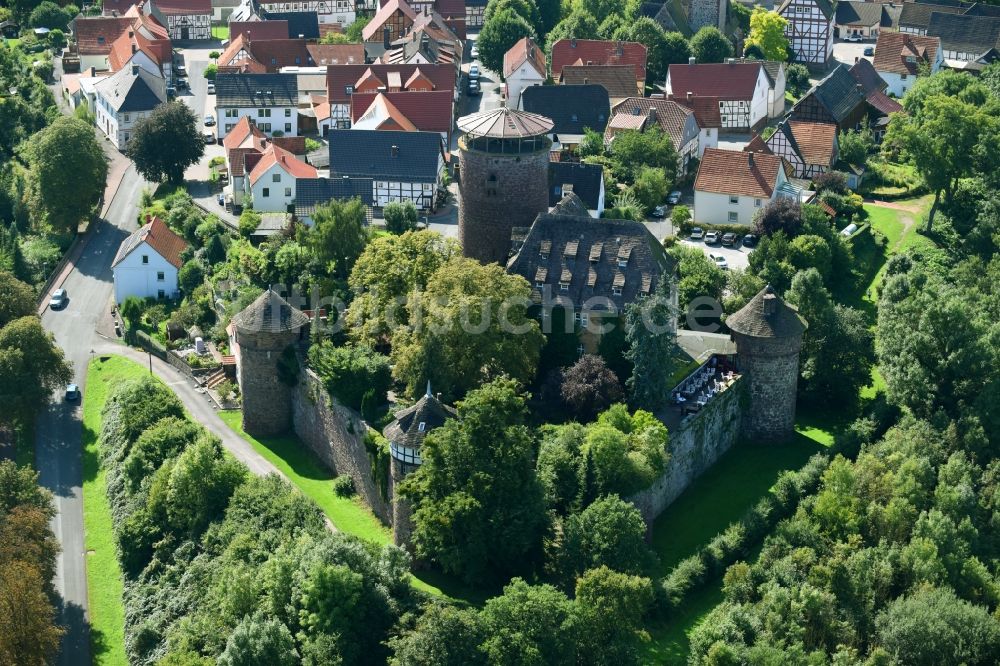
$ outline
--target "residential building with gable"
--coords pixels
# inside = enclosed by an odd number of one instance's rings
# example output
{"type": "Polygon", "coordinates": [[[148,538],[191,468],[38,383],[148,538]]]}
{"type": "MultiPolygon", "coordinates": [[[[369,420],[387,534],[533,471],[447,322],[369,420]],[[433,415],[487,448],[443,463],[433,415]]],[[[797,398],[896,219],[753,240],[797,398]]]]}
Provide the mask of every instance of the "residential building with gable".
{"type": "Polygon", "coordinates": [[[940,70],[943,63],[943,53],[939,37],[913,35],[902,33],[887,33],[878,36],[873,63],[874,68],[887,85],[886,92],[900,99],[912,87],[920,74],[933,74],[940,70]]]}
{"type": "Polygon", "coordinates": [[[228,73],[217,75],[215,82],[216,92],[217,134],[219,139],[223,139],[244,116],[253,120],[258,128],[268,135],[278,130],[288,137],[298,135],[298,93],[297,78],[294,74],[276,73],[253,74],[228,73]]]}
{"type": "Polygon", "coordinates": [[[211,20],[213,12],[210,0],[147,0],[146,7],[148,12],[157,18],[161,24],[165,26],[172,40],[206,40],[211,39],[211,20]]]}
{"type": "Polygon", "coordinates": [[[759,210],[779,196],[798,199],[798,190],[789,183],[785,165],[781,157],[772,154],[714,149],[707,149],[702,157],[694,186],[694,203],[693,218],[695,223],[721,225],[750,225],[759,210]]]}
{"type": "Polygon", "coordinates": [[[174,299],[179,296],[177,275],[182,263],[181,255],[188,246],[183,238],[169,229],[165,223],[157,217],[153,217],[144,225],[125,239],[120,246],[112,263],[115,302],[120,304],[128,297],[163,299],[167,298],[174,299]]]}
{"type": "MultiPolygon", "coordinates": [[[[972,7],[966,14],[960,15],[933,12],[926,35],[940,39],[944,67],[963,71],[978,72],[991,63],[1000,59],[1000,16],[990,15],[971,15],[972,7]]],[[[995,6],[990,10],[998,10],[995,6]]]]}
{"type": "Polygon", "coordinates": [[[837,126],[833,124],[791,120],[786,119],[777,125],[774,133],[765,141],[759,135],[743,150],[749,152],[765,152],[782,158],[793,169],[787,176],[797,178],[810,179],[830,170],[838,159],[837,126]]]}
{"type": "Polygon", "coordinates": [[[244,180],[245,196],[249,197],[255,211],[266,212],[289,212],[293,209],[296,198],[296,180],[302,178],[317,178],[317,170],[312,166],[300,160],[290,152],[269,142],[262,153],[246,155],[246,167],[248,171],[244,180]]]}
{"type": "Polygon", "coordinates": [[[831,0],[784,0],[776,11],[787,21],[785,34],[792,52],[792,61],[804,64],[814,69],[824,69],[831,59],[833,54],[835,11],[831,0]]]}
{"type": "Polygon", "coordinates": [[[526,89],[521,93],[520,110],[543,116],[553,121],[552,132],[548,135],[553,143],[551,151],[554,159],[558,159],[562,151],[579,145],[588,129],[603,135],[610,116],[610,102],[607,90],[601,85],[561,85],[559,86],[534,86],[526,89]]]}
{"type": "Polygon", "coordinates": [[[722,131],[737,131],[756,130],[768,120],[768,92],[770,88],[767,75],[761,63],[756,61],[740,62],[731,61],[724,63],[704,63],[672,64],[668,68],[665,90],[667,95],[678,101],[693,98],[717,98],[722,131]]]}
{"type": "Polygon", "coordinates": [[[529,37],[524,37],[505,53],[503,62],[504,94],[507,104],[511,108],[519,108],[521,93],[527,87],[544,85],[547,77],[545,55],[543,50],[529,37]]]}
{"type": "Polygon", "coordinates": [[[419,65],[358,64],[354,65],[340,65],[327,68],[327,100],[330,105],[330,128],[346,129],[352,125],[351,100],[354,93],[373,93],[384,92],[448,90],[455,97],[455,71],[453,66],[445,64],[419,65]]]}
{"type": "Polygon", "coordinates": [[[550,59],[551,76],[556,81],[560,80],[563,67],[570,65],[627,65],[632,67],[635,78],[637,95],[644,94],[646,79],[647,47],[641,43],[609,40],[562,39],[555,42],[552,47],[550,59]]]}
{"type": "Polygon", "coordinates": [[[581,200],[589,215],[594,218],[600,218],[605,208],[605,198],[604,171],[603,166],[578,162],[550,162],[548,166],[549,184],[549,207],[555,207],[567,194],[572,193],[581,200]]]}
{"type": "Polygon", "coordinates": [[[166,87],[164,79],[156,73],[151,72],[136,63],[122,68],[117,72],[99,81],[94,85],[95,103],[92,110],[95,116],[95,123],[117,149],[124,150],[135,124],[142,118],[148,117],[157,106],[166,101],[166,87]]]}
{"type": "Polygon", "coordinates": [[[700,128],[693,111],[672,100],[640,97],[629,97],[612,107],[611,118],[605,131],[605,142],[609,147],[618,133],[631,130],[647,131],[652,127],[657,127],[670,136],[678,157],[678,175],[686,175],[691,160],[698,158],[700,152],[699,148],[700,128]]]}

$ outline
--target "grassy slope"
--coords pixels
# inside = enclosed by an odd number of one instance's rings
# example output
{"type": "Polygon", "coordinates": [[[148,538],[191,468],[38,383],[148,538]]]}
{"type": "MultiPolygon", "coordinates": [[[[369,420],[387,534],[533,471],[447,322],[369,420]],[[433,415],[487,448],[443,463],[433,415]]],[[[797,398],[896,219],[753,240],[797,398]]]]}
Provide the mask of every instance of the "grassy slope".
{"type": "Polygon", "coordinates": [[[93,663],[103,665],[127,664],[124,647],[124,612],[122,600],[123,584],[113,536],[111,512],[106,493],[105,474],[99,467],[97,443],[101,425],[101,413],[110,387],[129,379],[137,378],[147,372],[142,366],[123,358],[112,356],[93,360],[88,368],[86,387],[83,404],[83,486],[85,541],[87,552],[87,575],[93,663]]]}

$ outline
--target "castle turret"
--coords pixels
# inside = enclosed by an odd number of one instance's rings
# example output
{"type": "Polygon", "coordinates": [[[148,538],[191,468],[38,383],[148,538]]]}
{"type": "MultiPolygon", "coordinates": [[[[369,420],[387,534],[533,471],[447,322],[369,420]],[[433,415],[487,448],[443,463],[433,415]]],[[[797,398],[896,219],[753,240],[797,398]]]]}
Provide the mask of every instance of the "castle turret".
{"type": "Polygon", "coordinates": [[[396,413],[393,421],[384,428],[383,433],[390,445],[390,472],[391,484],[393,541],[397,546],[409,547],[412,529],[411,520],[411,509],[408,502],[399,496],[398,487],[404,478],[417,469],[422,463],[420,449],[427,433],[434,429],[443,425],[448,418],[454,418],[456,414],[454,409],[442,403],[431,394],[430,382],[428,382],[427,392],[419,401],[410,407],[396,413]]]}
{"type": "Polygon", "coordinates": [[[725,320],[736,346],[738,363],[742,372],[749,377],[750,404],[744,418],[744,432],[750,439],[778,441],[791,437],[794,432],[797,384],[799,372],[799,353],[807,323],[796,311],[776,295],[769,284],[749,301],[746,306],[725,320]]]}
{"type": "Polygon", "coordinates": [[[551,142],[547,135],[552,131],[553,121],[541,115],[501,107],[459,118],[457,125],[465,134],[459,139],[460,187],[459,235],[464,255],[486,263],[496,262],[505,263],[510,251],[511,232],[513,227],[529,227],[537,215],[548,210],[548,167],[551,142]]]}
{"type": "Polygon", "coordinates": [[[243,429],[253,436],[269,436],[285,432],[291,423],[291,387],[279,378],[278,362],[285,350],[299,340],[301,328],[310,324],[307,315],[293,307],[273,290],[268,289],[250,305],[232,318],[237,346],[238,376],[242,398],[243,429]]]}

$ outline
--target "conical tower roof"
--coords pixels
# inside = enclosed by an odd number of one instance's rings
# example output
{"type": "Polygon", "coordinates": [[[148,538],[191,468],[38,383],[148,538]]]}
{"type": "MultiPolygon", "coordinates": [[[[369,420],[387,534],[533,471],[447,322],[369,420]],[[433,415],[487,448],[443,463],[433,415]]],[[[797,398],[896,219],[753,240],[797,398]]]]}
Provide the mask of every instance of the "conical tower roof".
{"type": "Polygon", "coordinates": [[[383,435],[394,444],[415,449],[420,447],[428,431],[443,425],[448,418],[454,418],[457,413],[455,409],[442,403],[431,392],[429,381],[425,395],[413,405],[394,414],[395,419],[384,428],[383,435]]]}
{"type": "Polygon", "coordinates": [[[793,307],[785,303],[774,291],[771,285],[767,285],[740,310],[727,318],[725,322],[732,332],[751,337],[764,338],[788,338],[801,336],[807,328],[808,324],[793,307]]]}
{"type": "Polygon", "coordinates": [[[466,134],[472,137],[485,137],[499,139],[515,139],[536,137],[549,134],[555,125],[551,119],[541,115],[502,107],[460,117],[457,123],[458,128],[466,134]]]}
{"type": "Polygon", "coordinates": [[[238,329],[248,332],[264,332],[275,333],[294,330],[309,324],[309,318],[301,311],[293,307],[275,291],[269,288],[251,304],[242,311],[233,317],[232,321],[238,329]]]}

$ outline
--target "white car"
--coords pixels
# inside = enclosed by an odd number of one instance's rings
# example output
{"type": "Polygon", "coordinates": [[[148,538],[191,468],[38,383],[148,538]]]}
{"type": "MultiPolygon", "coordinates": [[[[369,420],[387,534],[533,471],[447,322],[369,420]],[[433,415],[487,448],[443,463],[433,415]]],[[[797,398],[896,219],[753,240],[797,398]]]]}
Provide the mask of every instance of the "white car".
{"type": "Polygon", "coordinates": [[[719,269],[724,270],[728,270],[729,266],[727,261],[725,257],[721,255],[710,254],[709,257],[715,264],[719,269]]]}
{"type": "Polygon", "coordinates": [[[480,77],[480,71],[478,65],[474,64],[470,66],[469,75],[469,80],[478,80],[480,77]]]}
{"type": "Polygon", "coordinates": [[[853,35],[848,35],[844,37],[844,41],[847,42],[859,43],[863,41],[862,37],[858,35],[853,35]]]}
{"type": "Polygon", "coordinates": [[[705,244],[714,244],[719,242],[719,233],[715,231],[709,231],[705,233],[704,240],[705,244]]]}
{"type": "Polygon", "coordinates": [[[52,309],[60,309],[66,305],[67,299],[67,293],[65,289],[58,289],[52,293],[49,303],[49,307],[52,309]]]}
{"type": "Polygon", "coordinates": [[[208,82],[207,85],[207,94],[215,94],[215,86],[214,82],[208,82]]]}
{"type": "Polygon", "coordinates": [[[473,60],[477,60],[479,57],[479,52],[477,47],[476,46],[472,46],[471,50],[470,55],[473,60]]]}

